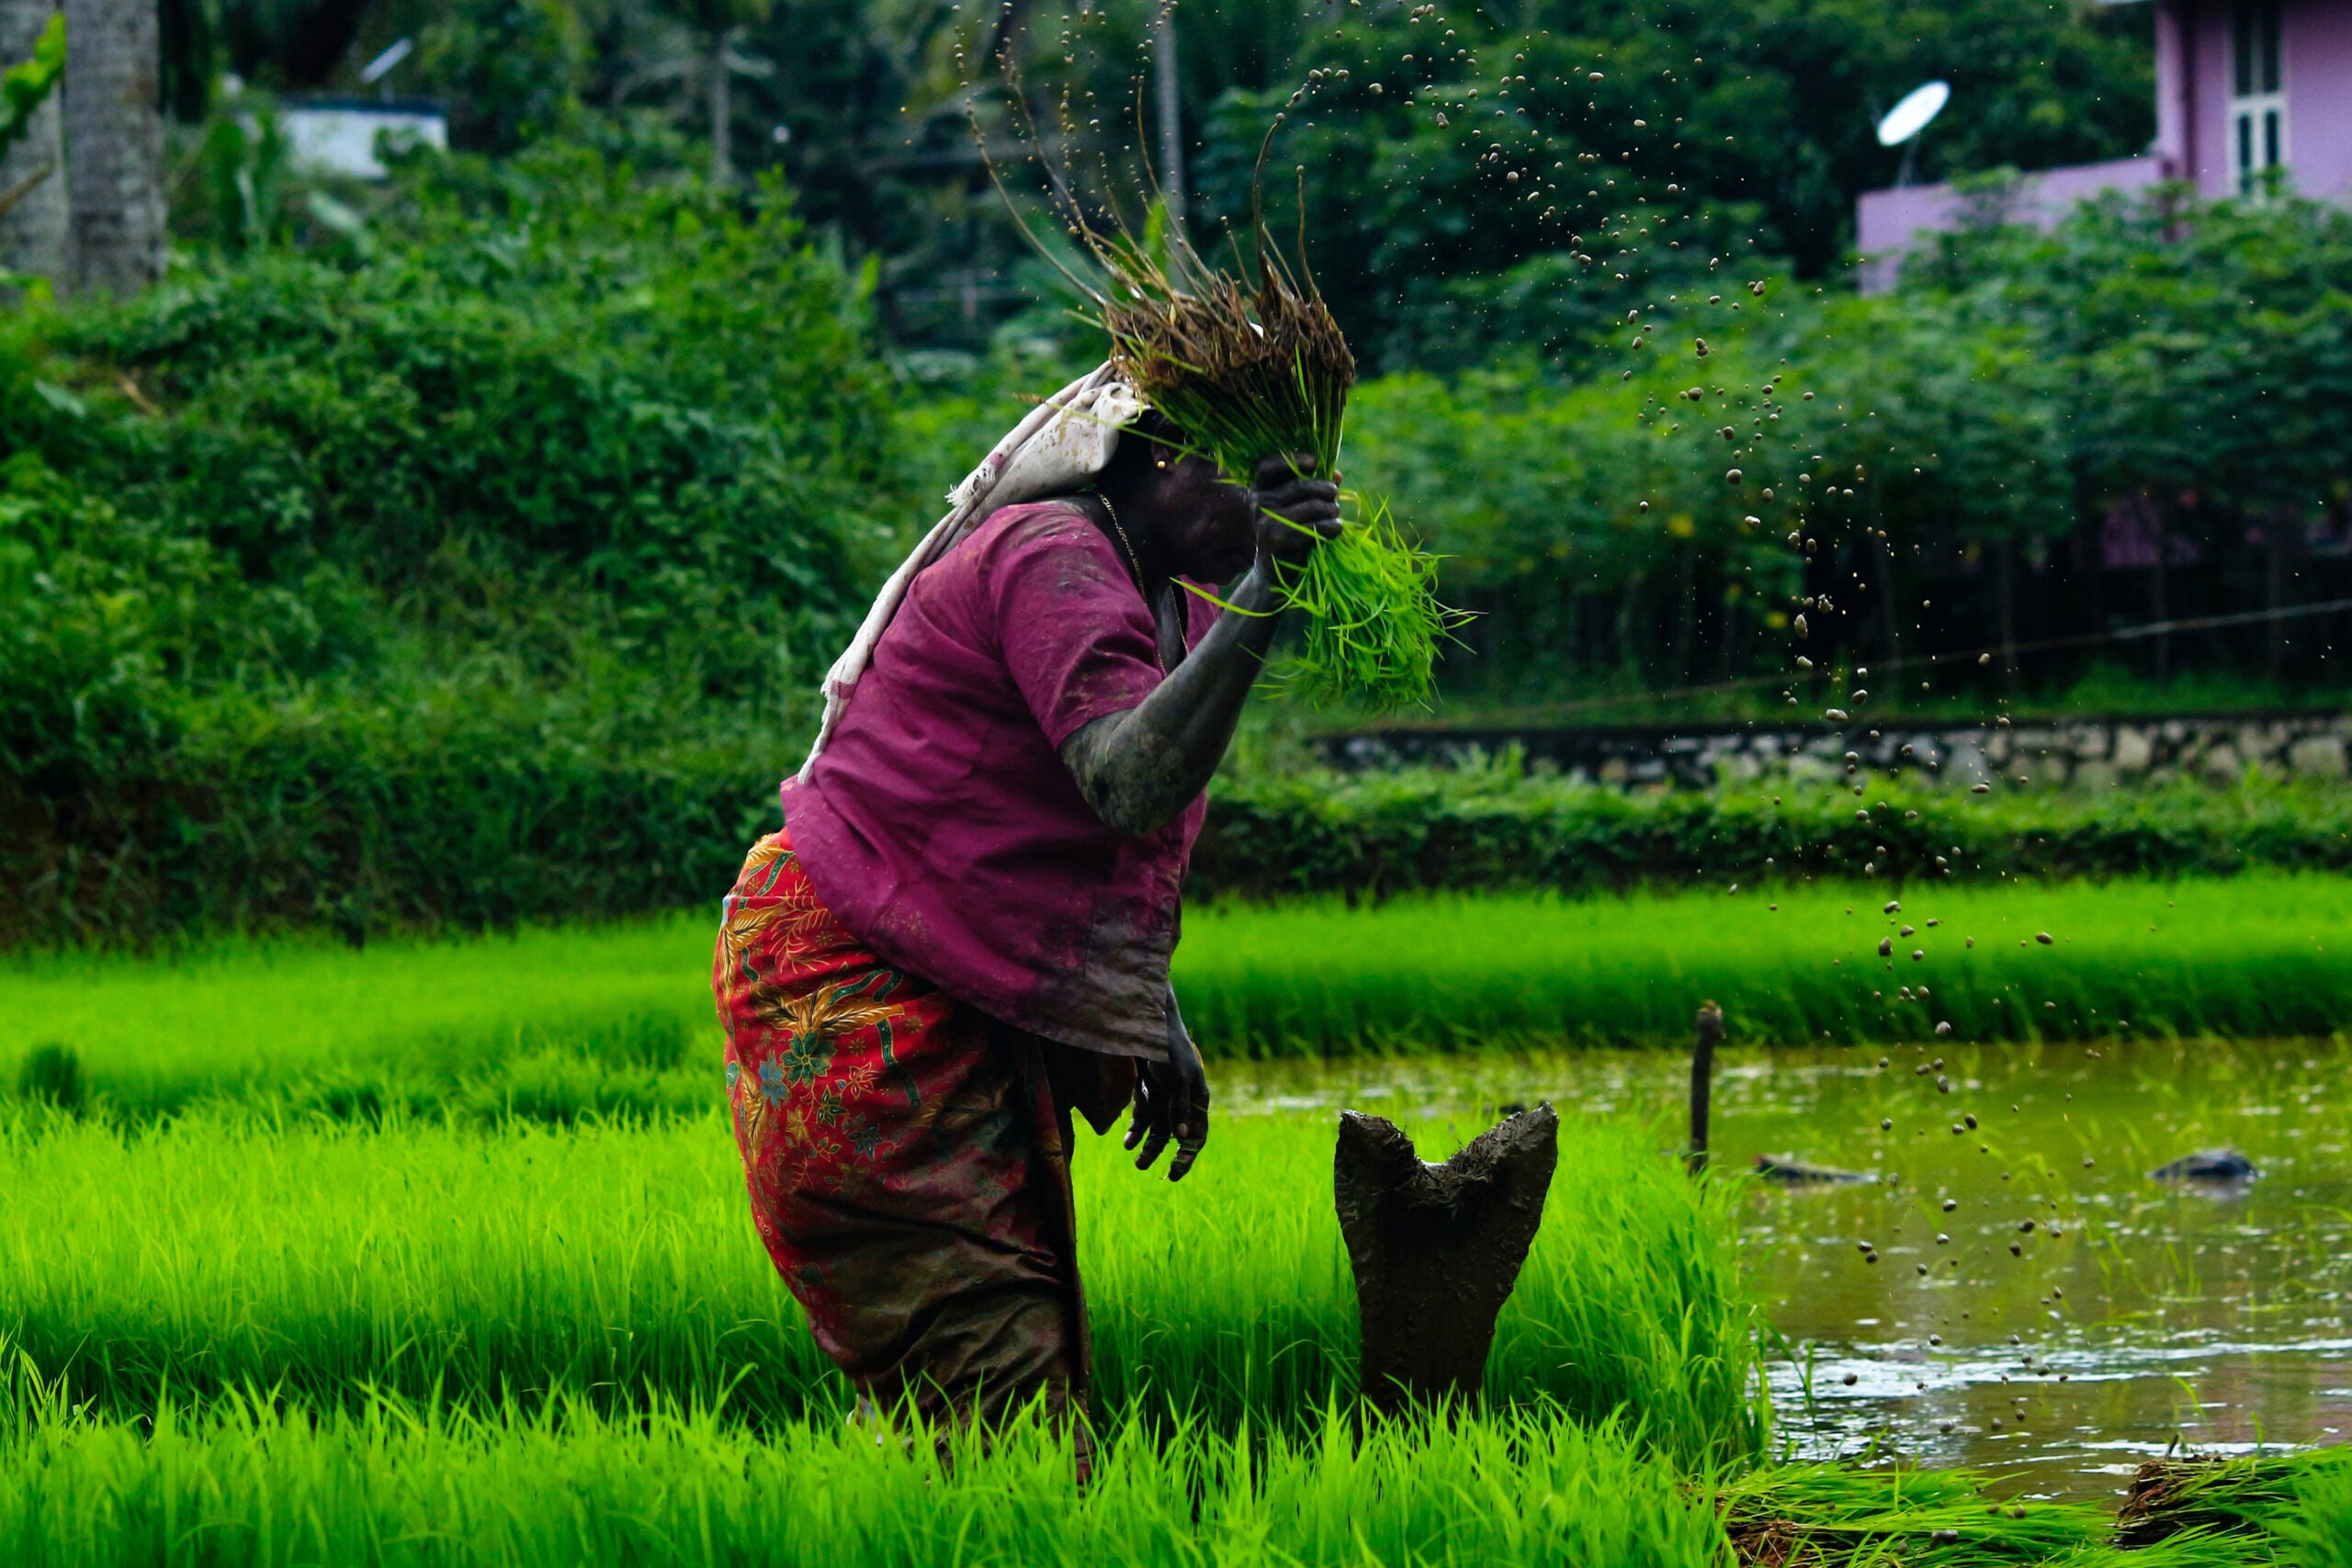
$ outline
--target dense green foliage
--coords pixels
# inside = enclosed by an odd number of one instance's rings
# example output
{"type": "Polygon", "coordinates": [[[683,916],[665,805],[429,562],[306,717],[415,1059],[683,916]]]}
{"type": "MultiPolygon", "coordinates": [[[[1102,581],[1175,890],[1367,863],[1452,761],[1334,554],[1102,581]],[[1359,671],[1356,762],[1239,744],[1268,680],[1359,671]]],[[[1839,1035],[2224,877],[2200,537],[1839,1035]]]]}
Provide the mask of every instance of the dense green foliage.
{"type": "MultiPolygon", "coordinates": [[[[1854,194],[1893,182],[1897,160],[1870,135],[1873,118],[1921,80],[1951,79],[1963,105],[1921,148],[1923,175],[2078,162],[2137,152],[2152,130],[2152,31],[2147,14],[1995,0],[1868,6],[1843,0],[1762,0],[1629,8],[1568,0],[1497,7],[1384,1],[1329,12],[1239,0],[1179,14],[1179,86],[1192,186],[1208,220],[1246,213],[1243,185],[1269,118],[1312,70],[1328,77],[1274,166],[1307,166],[1313,227],[1329,236],[1316,258],[1351,334],[1390,369],[1430,357],[1474,363],[1516,316],[1558,324],[1594,312],[1595,301],[1559,299],[1571,233],[1634,205],[1690,216],[1722,242],[1792,257],[1809,276],[1834,267],[1849,241],[1854,194]],[[1443,127],[1402,107],[1407,88],[1480,88],[1481,123],[1502,79],[1522,73],[1543,85],[1510,97],[1554,158],[1614,164],[1614,202],[1570,187],[1566,221],[1545,226],[1481,155],[1470,115],[1443,127]]],[[[268,88],[354,90],[356,65],[407,31],[420,47],[389,79],[398,90],[443,97],[461,146],[506,152],[537,134],[602,135],[602,121],[660,122],[706,159],[714,126],[733,168],[777,168],[808,195],[809,212],[885,261],[884,315],[909,344],[974,345],[1030,291],[1017,274],[1022,252],[969,152],[965,82],[1008,50],[1038,118],[1067,91],[1090,107],[1068,151],[1073,165],[1133,150],[1132,89],[1159,7],[1141,0],[1023,6],[1009,16],[949,6],[782,0],[440,0],[400,9],[329,6],[317,0],[171,0],[166,16],[185,16],[169,73],[201,91],[222,66],[268,88]],[[714,100],[712,66],[722,37],[734,62],[723,100],[714,100]]]]}
{"type": "MultiPolygon", "coordinates": [[[[1926,174],[2094,161],[2138,152],[2152,131],[2152,84],[2144,18],[1992,0],[1934,6],[1785,0],[1762,5],[1634,6],[1554,0],[1510,8],[1461,5],[1372,6],[1306,37],[1298,73],[1327,72],[1279,147],[1277,167],[1304,169],[1318,277],[1348,327],[1387,369],[1464,367],[1533,344],[1582,357],[1592,337],[1660,286],[1703,284],[1717,254],[1749,268],[1770,257],[1809,277],[1831,270],[1851,245],[1851,203],[1860,191],[1894,183],[1899,156],[1875,143],[1873,118],[1918,81],[1947,77],[1967,107],[1925,142],[1926,174]]],[[[1286,81],[1263,93],[1235,92],[1223,99],[1204,155],[1204,184],[1227,213],[1246,211],[1246,183],[1263,128],[1292,87],[1286,81]]]]}
{"type": "Polygon", "coordinates": [[[338,254],[275,254],[186,272],[130,305],[17,318],[0,356],[0,941],[143,935],[176,929],[326,919],[356,936],[385,924],[674,902],[680,880],[714,886],[741,845],[753,782],[773,783],[799,732],[797,704],[858,612],[852,558],[881,456],[883,381],[865,343],[858,284],[809,245],[779,192],[746,208],[691,186],[654,187],[584,154],[549,152],[508,165],[419,169],[399,206],[338,254]],[[716,800],[704,780],[722,772],[745,786],[716,800]]]}
{"type": "MultiPolygon", "coordinates": [[[[2352,219],[2334,206],[2287,199],[2186,207],[2171,193],[2086,208],[2052,233],[1998,227],[1966,231],[1914,262],[1900,293],[1864,298],[1793,282],[1779,262],[1748,259],[1678,277],[1614,279],[1625,261],[1578,263],[1532,297],[1579,304],[1589,316],[1555,328],[1506,322],[1474,354],[1366,378],[1352,391],[1343,473],[1385,498],[1441,557],[1441,596],[1476,611],[1441,671],[1448,705],[1528,705],[1669,688],[1690,702],[1782,709],[1792,695],[1837,702],[1819,683],[1841,665],[1895,671],[1903,698],[1990,705],[2027,685],[2064,687],[2096,666],[2162,684],[2184,669],[2263,677],[2276,692],[2343,682],[2338,615],[2298,616],[2297,607],[2352,596],[2343,548],[2352,508],[2352,219]],[[2109,642],[2119,627],[2200,615],[2239,615],[2238,625],[2109,642]],[[1823,674],[1800,682],[1799,654],[1823,674]]],[[[933,383],[902,419],[907,461],[951,478],[1057,370],[1014,353],[1025,334],[972,375],[933,383]]],[[[1091,337],[1061,343],[1069,365],[1100,352],[1091,337]]],[[[1333,260],[1311,240],[1318,279],[1333,260]]]]}
{"type": "MultiPolygon", "coordinates": [[[[33,115],[50,96],[62,75],[65,61],[65,22],[62,13],[52,14],[37,39],[31,58],[21,62],[0,62],[6,68],[0,72],[0,154],[21,141],[29,130],[33,115]]],[[[25,194],[21,190],[0,191],[0,211],[25,194]]],[[[51,170],[32,176],[36,180],[46,176],[51,170]]]]}
{"type": "MultiPolygon", "coordinates": [[[[986,343],[996,306],[929,337],[890,312],[959,266],[989,273],[962,128],[932,118],[990,22],[794,5],[586,10],[467,0],[433,14],[412,70],[458,93],[460,136],[522,152],[502,161],[415,159],[387,193],[305,187],[268,120],[217,119],[175,195],[190,252],[145,300],[14,318],[0,335],[0,944],[126,942],[322,923],[356,941],[387,930],[676,908],[718,889],[807,735],[814,682],[890,552],[1034,392],[1094,355],[1033,288],[987,357],[876,352],[876,313],[896,344],[986,343]],[[813,242],[778,186],[687,177],[691,141],[633,112],[729,48],[749,60],[825,52],[822,69],[735,80],[735,167],[751,165],[759,114],[792,130],[768,144],[835,231],[813,242]]],[[[1690,684],[1753,705],[1849,701],[1829,679],[1863,663],[1949,702],[1989,700],[2007,671],[1973,652],[2148,619],[2352,593],[2339,554],[2352,486],[2351,222],[2308,202],[2100,208],[2052,234],[1963,234],[1885,299],[1831,296],[1785,275],[1826,257],[1851,188],[1884,177],[1861,110],[1928,73],[1955,76],[1975,108],[1930,144],[1957,166],[2092,156],[2133,143],[2145,99],[2136,22],[1998,0],[1880,13],[1810,1],[1673,15],[1373,6],[1325,28],[1250,6],[1184,21],[1188,101],[1204,135],[1194,183],[1204,249],[1272,109],[1250,92],[1319,62],[1270,167],[1306,166],[1307,257],[1361,348],[1391,369],[1357,388],[1344,468],[1444,557],[1439,595],[1478,612],[1439,671],[1442,693],[1488,705],[1690,684]]],[[[1587,886],[1756,863],[1847,867],[1861,829],[1836,818],[1719,829],[1711,806],[1546,808],[1462,834],[1450,809],[1390,806],[1364,830],[1247,786],[1220,804],[1195,887],[1587,886]],[[1466,846],[1443,874],[1394,869],[1422,842],[1466,846]]],[[[2225,833],[2163,822],[2067,832],[2063,850],[1935,832],[1888,849],[1901,866],[1932,840],[2010,870],[2227,869],[2225,833]]],[[[1125,93],[1143,11],[1030,17],[1033,92],[1125,93]]],[[[2135,641],[2126,657],[2266,670],[2274,687],[2335,674],[2331,622],[2135,641]]],[[[300,85],[301,5],[226,10],[219,46],[264,79],[300,85]]],[[[2337,864],[2331,828],[2308,840],[2264,835],[2253,858],[2337,864]]]]}
{"type": "MultiPolygon", "coordinates": [[[[2319,203],[2212,204],[2184,217],[2166,198],[2088,208],[2051,234],[2005,229],[1958,236],[1894,296],[1819,298],[1758,265],[1673,285],[1611,285],[1618,333],[1590,356],[1595,377],[1566,387],[1521,362],[1443,380],[1422,373],[1372,381],[1357,394],[1349,468],[1430,533],[1456,601],[1490,613],[1464,634],[1481,656],[1448,667],[1448,685],[1567,694],[1571,674],[1667,686],[1753,675],[1772,693],[1795,655],[1882,666],[1932,651],[1970,650],[1962,668],[1935,671],[1939,685],[1992,685],[1973,653],[2062,634],[2093,641],[2119,623],[2329,599],[2352,587],[2318,547],[2342,535],[2352,482],[2352,216],[2319,203]],[[2130,570],[2107,570],[2101,532],[2121,514],[2130,570]]],[[[2137,655],[2163,671],[2175,646],[2201,664],[2326,671],[2329,622],[2139,643],[2137,655]]]]}

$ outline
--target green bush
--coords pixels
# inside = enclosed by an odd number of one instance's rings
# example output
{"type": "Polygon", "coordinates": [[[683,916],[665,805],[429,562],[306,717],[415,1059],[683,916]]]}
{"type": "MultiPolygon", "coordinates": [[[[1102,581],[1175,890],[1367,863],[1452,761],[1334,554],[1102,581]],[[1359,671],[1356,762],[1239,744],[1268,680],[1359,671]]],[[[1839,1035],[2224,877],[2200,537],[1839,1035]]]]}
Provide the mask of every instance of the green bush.
{"type": "MultiPolygon", "coordinates": [[[[2352,218],[2324,204],[2288,199],[2184,207],[2173,192],[2086,207],[2055,231],[1970,231],[1915,265],[1896,295],[1818,298],[1765,263],[1615,288],[1608,337],[1568,373],[1527,353],[1449,378],[1401,374],[1367,381],[1354,397],[1347,468],[1447,556],[1446,593],[1483,615],[1463,635],[1476,655],[1448,668],[1448,692],[1561,699],[1608,675],[1657,688],[1751,681],[1755,696],[1776,699],[1794,657],[1881,667],[1999,644],[2079,637],[2048,670],[2138,649],[2164,671],[2174,641],[2206,663],[2288,673],[2326,679],[2327,623],[2301,620],[2097,649],[2103,634],[2132,622],[2280,608],[2341,596],[2342,571],[2318,545],[2342,533],[2352,480],[2352,298],[2340,284],[2352,259],[2352,218]],[[2108,569],[2109,546],[2132,541],[2161,570],[2108,569]]],[[[1970,660],[1933,671],[1944,690],[1996,679],[1970,660]]]]}
{"type": "Polygon", "coordinates": [[[866,342],[864,283],[808,242],[777,188],[741,203],[691,184],[660,188],[574,149],[503,164],[421,162],[374,220],[339,249],[191,266],[133,303],[17,318],[0,337],[0,942],[113,939],[325,919],[347,930],[673,905],[719,887],[804,729],[807,694],[863,608],[852,558],[886,468],[888,382],[866,342]]]}
{"type": "MultiPolygon", "coordinates": [[[[339,260],[279,253],[170,283],[126,307],[71,314],[49,325],[36,346],[62,393],[11,399],[16,440],[85,488],[213,547],[249,581],[300,590],[323,573],[390,593],[432,592],[442,613],[459,613],[492,585],[526,594],[577,586],[608,598],[621,634],[658,638],[690,617],[735,631],[836,635],[848,600],[844,521],[879,469],[884,381],[864,342],[861,287],[806,243],[780,191],[769,190],[749,214],[695,186],[655,190],[576,150],[548,152],[506,166],[464,164],[420,172],[364,251],[339,260]]],[[[711,637],[715,674],[762,662],[711,637]]]]}
{"type": "Polygon", "coordinates": [[[1188,892],[1260,897],[1323,891],[1377,897],[1415,890],[1526,887],[1583,894],[1650,883],[1754,881],[1769,869],[1783,876],[1882,877],[1893,887],[1951,869],[1973,884],[1998,877],[2224,874],[2254,868],[2352,870],[2352,798],[2340,789],[2251,784],[2227,791],[2195,785],[2095,795],[2021,793],[1991,797],[1894,785],[1874,786],[1862,810],[1851,795],[1821,787],[1646,795],[1529,776],[1500,767],[1354,775],[1312,773],[1220,783],[1193,858],[1188,892]]]}

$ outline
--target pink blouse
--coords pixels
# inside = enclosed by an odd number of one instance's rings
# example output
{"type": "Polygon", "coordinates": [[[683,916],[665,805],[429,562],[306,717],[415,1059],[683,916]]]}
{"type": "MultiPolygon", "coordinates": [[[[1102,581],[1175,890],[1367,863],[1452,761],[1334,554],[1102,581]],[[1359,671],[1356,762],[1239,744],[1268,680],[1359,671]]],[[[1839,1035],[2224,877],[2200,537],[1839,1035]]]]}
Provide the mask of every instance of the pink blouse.
{"type": "MultiPolygon", "coordinates": [[[[1164,1060],[1169,962],[1179,933],[1179,890],[1206,804],[1196,798],[1176,819],[1140,838],[1117,832],[1098,819],[1057,751],[1086,723],[1137,705],[1161,681],[1152,615],[1111,541],[1088,516],[1065,502],[1005,507],[916,578],[814,767],[781,791],[793,843],[817,892],[848,929],[888,963],[1011,1024],[1071,1046],[1125,1056],[1164,1060]]],[[[1188,592],[1188,649],[1216,618],[1215,607],[1188,592]]]]}

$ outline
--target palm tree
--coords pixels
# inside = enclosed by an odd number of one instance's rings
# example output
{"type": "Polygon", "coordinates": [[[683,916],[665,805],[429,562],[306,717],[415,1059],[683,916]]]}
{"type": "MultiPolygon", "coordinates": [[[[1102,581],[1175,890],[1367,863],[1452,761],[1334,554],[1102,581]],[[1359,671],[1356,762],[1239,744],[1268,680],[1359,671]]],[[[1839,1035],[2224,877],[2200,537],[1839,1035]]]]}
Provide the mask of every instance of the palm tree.
{"type": "MultiPolygon", "coordinates": [[[[56,92],[47,91],[17,126],[14,103],[7,105],[8,130],[18,132],[0,152],[0,270],[21,277],[48,279],[53,287],[63,277],[67,234],[67,213],[61,112],[56,92]]],[[[56,0],[0,0],[0,64],[13,72],[36,62],[36,51],[45,33],[57,20],[56,0]]]]}
{"type": "Polygon", "coordinates": [[[768,78],[775,75],[775,62],[747,51],[753,28],[770,16],[775,0],[650,0],[650,4],[625,4],[616,8],[615,19],[626,40],[620,48],[620,68],[612,76],[608,101],[613,108],[650,89],[682,85],[710,136],[710,176],[717,185],[731,184],[735,176],[732,140],[734,77],[768,78]]]}
{"type": "Polygon", "coordinates": [[[67,273],[70,289],[129,297],[159,277],[164,263],[165,213],[162,178],[163,127],[160,107],[160,42],[156,0],[64,0],[70,47],[66,66],[64,116],[69,215],[67,273]]]}

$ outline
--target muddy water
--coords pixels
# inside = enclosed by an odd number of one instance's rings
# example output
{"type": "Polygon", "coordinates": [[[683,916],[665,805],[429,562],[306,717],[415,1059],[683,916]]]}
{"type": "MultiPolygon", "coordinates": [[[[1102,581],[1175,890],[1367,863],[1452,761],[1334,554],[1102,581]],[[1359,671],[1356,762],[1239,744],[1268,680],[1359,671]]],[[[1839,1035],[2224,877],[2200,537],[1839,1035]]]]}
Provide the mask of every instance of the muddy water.
{"type": "MultiPolygon", "coordinates": [[[[2019,1494],[2094,1497],[2115,1490],[2141,1460],[2181,1439],[2209,1450],[2352,1439],[2352,1050],[2330,1042],[2129,1043],[2063,1047],[1733,1050],[1718,1057],[1713,1140],[1721,1165],[1746,1169],[1761,1155],[1790,1156],[1871,1177],[1853,1185],[1751,1190],[1743,1237],[1751,1276],[1788,1348],[1773,1371],[1781,1437],[1804,1456],[1897,1452],[1930,1463],[1971,1463],[2010,1476],[2019,1494]],[[2255,1181],[2221,1187],[2156,1182],[2147,1173],[2180,1155],[2217,1145],[2238,1149],[2260,1168],[2255,1181]]],[[[1226,1069],[1222,1101],[1233,1111],[1351,1107],[1442,1116],[1470,1136],[1494,1105],[1521,1100],[1658,1116],[1662,1146],[1677,1138],[1689,1085],[1686,1056],[1627,1051],[1540,1057],[1462,1056],[1226,1069]]]]}

